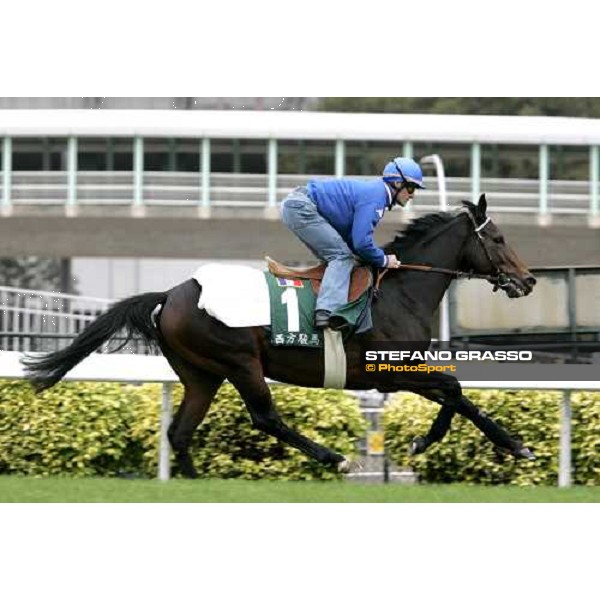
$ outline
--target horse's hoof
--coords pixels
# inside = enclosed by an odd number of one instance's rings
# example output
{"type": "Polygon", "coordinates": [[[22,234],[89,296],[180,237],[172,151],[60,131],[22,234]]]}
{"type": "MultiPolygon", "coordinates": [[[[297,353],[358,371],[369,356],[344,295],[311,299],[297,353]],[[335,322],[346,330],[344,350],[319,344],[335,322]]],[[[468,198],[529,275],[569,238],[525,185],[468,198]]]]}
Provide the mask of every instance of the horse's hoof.
{"type": "Polygon", "coordinates": [[[337,464],[337,468],[338,472],[346,474],[361,471],[363,468],[362,464],[358,461],[351,459],[345,458],[337,464]]]}
{"type": "Polygon", "coordinates": [[[536,457],[534,453],[528,448],[523,446],[512,454],[518,459],[525,459],[531,461],[536,460],[536,457]]]}
{"type": "Polygon", "coordinates": [[[426,449],[425,439],[421,436],[415,436],[409,445],[408,452],[409,456],[414,456],[423,453],[426,449]]]}

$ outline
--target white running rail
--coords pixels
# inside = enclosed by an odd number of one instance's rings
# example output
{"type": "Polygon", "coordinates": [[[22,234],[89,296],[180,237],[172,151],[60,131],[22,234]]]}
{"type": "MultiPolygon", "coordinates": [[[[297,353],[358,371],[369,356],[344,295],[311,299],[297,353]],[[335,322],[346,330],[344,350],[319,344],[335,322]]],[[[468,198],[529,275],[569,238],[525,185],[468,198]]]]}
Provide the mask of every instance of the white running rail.
{"type": "MultiPolygon", "coordinates": [[[[172,412],[171,392],[173,384],[179,381],[163,356],[114,355],[92,354],[66,375],[64,380],[134,382],[154,382],[163,384],[161,411],[158,478],[166,482],[170,476],[170,451],[167,434],[172,412]]],[[[576,390],[600,390],[600,381],[513,381],[509,382],[491,381],[461,381],[462,388],[558,390],[563,390],[561,412],[558,485],[563,488],[571,485],[571,391],[576,390]]],[[[20,360],[23,355],[18,352],[0,352],[0,378],[17,379],[24,379],[24,372],[20,360]]]]}
{"type": "Polygon", "coordinates": [[[0,349],[29,351],[38,348],[35,344],[34,336],[60,339],[61,335],[66,339],[79,333],[102,312],[108,308],[114,301],[109,299],[78,296],[59,293],[0,286],[0,349]]]}

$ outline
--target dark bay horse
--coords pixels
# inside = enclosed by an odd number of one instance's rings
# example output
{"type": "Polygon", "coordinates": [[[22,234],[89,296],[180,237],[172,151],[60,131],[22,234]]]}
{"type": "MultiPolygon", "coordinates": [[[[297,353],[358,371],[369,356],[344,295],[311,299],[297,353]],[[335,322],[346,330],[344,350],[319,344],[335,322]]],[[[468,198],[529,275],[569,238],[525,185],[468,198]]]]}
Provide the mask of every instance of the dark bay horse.
{"type": "MultiPolygon", "coordinates": [[[[51,354],[24,358],[28,378],[37,391],[50,388],[78,363],[123,329],[130,339],[134,334],[157,344],[184,386],[184,397],[169,429],[169,438],[181,473],[189,478],[197,476],[189,451],[192,435],[202,421],[218,389],[226,379],[236,387],[250,414],[253,426],[293,446],[314,459],[342,471],[348,470],[351,462],[343,456],[299,434],[282,421],[275,407],[265,378],[306,387],[322,387],[324,378],[323,349],[271,346],[264,327],[230,328],[197,308],[201,288],[195,280],[188,280],[166,292],[140,294],[120,301],[94,321],[66,348],[51,354]],[[162,308],[155,319],[151,316],[159,304],[162,308]]],[[[416,341],[424,351],[430,346],[433,315],[453,277],[446,274],[390,269],[380,283],[381,295],[372,307],[373,329],[351,337],[347,344],[347,389],[377,389],[384,392],[411,391],[442,405],[428,433],[414,439],[412,453],[422,452],[445,435],[455,414],[466,417],[487,436],[496,447],[518,458],[534,458],[530,450],[466,398],[457,379],[445,373],[385,373],[385,377],[364,371],[364,348],[375,341],[416,341]]],[[[419,263],[452,270],[473,271],[494,276],[502,275],[502,289],[511,298],[530,294],[536,281],[486,214],[486,200],[483,194],[477,205],[465,201],[460,212],[432,214],[415,220],[385,248],[386,253],[394,252],[405,263],[419,263]]]]}

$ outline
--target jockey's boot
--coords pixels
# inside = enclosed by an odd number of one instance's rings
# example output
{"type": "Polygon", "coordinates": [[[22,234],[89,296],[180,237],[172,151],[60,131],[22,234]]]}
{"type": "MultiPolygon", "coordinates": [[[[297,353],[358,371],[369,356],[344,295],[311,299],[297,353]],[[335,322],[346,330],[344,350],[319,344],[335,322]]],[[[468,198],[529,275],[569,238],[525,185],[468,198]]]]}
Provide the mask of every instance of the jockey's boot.
{"type": "Polygon", "coordinates": [[[315,311],[314,320],[314,327],[317,329],[323,329],[329,327],[329,319],[331,314],[330,311],[320,309],[315,311]]]}

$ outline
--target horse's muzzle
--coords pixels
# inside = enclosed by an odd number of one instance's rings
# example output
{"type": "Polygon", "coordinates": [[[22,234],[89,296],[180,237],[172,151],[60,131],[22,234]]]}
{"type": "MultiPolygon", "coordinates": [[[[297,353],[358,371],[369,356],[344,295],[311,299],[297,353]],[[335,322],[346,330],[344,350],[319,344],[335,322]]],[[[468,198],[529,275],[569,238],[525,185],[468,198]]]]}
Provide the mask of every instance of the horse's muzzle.
{"type": "Polygon", "coordinates": [[[501,287],[509,298],[520,298],[529,295],[532,291],[536,283],[536,279],[531,273],[527,273],[524,277],[519,277],[515,275],[508,275],[509,280],[507,284],[501,287]]]}

